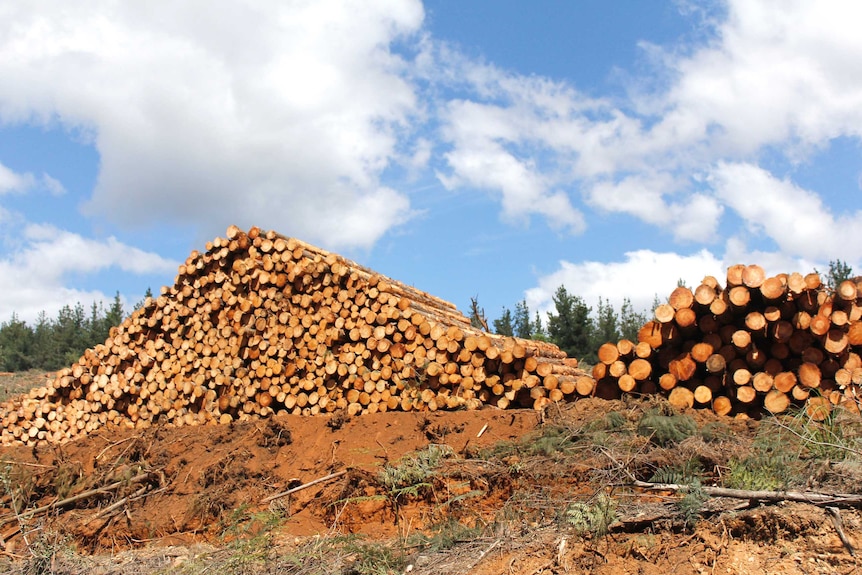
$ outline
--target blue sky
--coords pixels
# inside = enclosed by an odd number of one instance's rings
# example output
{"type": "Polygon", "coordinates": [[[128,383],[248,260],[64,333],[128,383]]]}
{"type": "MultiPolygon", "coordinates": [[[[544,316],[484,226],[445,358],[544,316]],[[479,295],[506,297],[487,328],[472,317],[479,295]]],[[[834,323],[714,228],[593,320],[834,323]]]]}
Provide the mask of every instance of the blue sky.
{"type": "Polygon", "coordinates": [[[853,1],[695,1],[333,0],[246,3],[81,1],[72,12],[64,2],[14,0],[0,5],[0,235],[0,322],[16,314],[31,322],[41,309],[52,315],[63,305],[111,298],[117,290],[130,307],[149,288],[173,283],[178,263],[233,224],[271,229],[314,243],[467,308],[476,295],[491,319],[524,298],[533,310],[547,310],[559,284],[594,305],[600,296],[618,308],[626,296],[641,310],[670,292],[681,277],[691,286],[735,263],[759,263],[770,273],[823,270],[836,258],[862,271],[862,157],[862,40],[856,30],[862,7],[853,1]]]}

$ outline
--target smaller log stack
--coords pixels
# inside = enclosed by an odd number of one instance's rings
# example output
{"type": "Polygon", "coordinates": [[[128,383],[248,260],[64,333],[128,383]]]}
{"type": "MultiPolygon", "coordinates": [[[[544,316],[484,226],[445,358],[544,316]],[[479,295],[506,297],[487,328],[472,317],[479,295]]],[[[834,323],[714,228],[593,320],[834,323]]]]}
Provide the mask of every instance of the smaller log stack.
{"type": "Polygon", "coordinates": [[[47,386],[0,405],[0,442],[11,443],[64,442],[108,424],[143,428],[157,421],[176,425],[214,424],[267,416],[280,412],[308,415],[344,410],[351,415],[391,410],[426,410],[512,406],[541,408],[554,401],[593,393],[593,380],[577,368],[577,362],[549,343],[491,335],[478,330],[450,303],[380,275],[353,262],[300,241],[253,228],[247,234],[232,225],[226,236],[208,243],[204,253],[193,252],[180,268],[174,286],[165,288],[111,332],[107,342],[88,351],[47,386]]]}
{"type": "Polygon", "coordinates": [[[710,275],[694,290],[680,286],[671,293],[667,303],[656,307],[653,318],[640,329],[637,343],[626,340],[604,344],[598,351],[599,362],[591,372],[597,381],[597,395],[612,397],[624,392],[665,393],[676,407],[709,406],[717,413],[758,415],[763,411],[780,414],[794,404],[804,406],[810,416],[818,420],[826,417],[837,404],[858,413],[862,382],[862,281],[846,280],[833,291],[822,285],[819,274],[783,274],[767,278],[759,265],[737,265],[728,268],[725,288],[710,275]]]}

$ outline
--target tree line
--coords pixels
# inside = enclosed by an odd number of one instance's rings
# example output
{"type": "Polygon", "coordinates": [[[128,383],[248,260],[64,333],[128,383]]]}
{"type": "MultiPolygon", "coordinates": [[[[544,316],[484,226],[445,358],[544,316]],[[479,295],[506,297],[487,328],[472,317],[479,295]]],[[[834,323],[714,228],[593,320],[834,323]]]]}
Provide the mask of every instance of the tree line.
{"type": "MultiPolygon", "coordinates": [[[[492,331],[500,335],[513,336],[528,339],[539,339],[553,343],[570,356],[578,358],[590,363],[597,361],[596,351],[603,343],[623,339],[637,340],[637,331],[648,319],[645,313],[634,310],[630,300],[625,298],[618,312],[610,302],[600,298],[595,310],[586,304],[582,297],[569,293],[565,286],[559,286],[552,298],[554,310],[547,312],[544,322],[538,310],[532,313],[525,300],[517,303],[513,310],[503,307],[500,317],[491,321],[492,331]]],[[[474,304],[471,314],[471,323],[480,327],[488,322],[482,318],[483,310],[474,304]]]]}
{"type": "Polygon", "coordinates": [[[21,320],[14,313],[11,319],[0,324],[0,371],[25,371],[31,369],[50,371],[57,370],[78,360],[86,349],[106,341],[111,327],[119,325],[125,316],[118,292],[107,310],[103,304],[94,302],[87,311],[80,302],[74,306],[64,305],[54,318],[49,318],[43,310],[33,325],[21,320]]]}

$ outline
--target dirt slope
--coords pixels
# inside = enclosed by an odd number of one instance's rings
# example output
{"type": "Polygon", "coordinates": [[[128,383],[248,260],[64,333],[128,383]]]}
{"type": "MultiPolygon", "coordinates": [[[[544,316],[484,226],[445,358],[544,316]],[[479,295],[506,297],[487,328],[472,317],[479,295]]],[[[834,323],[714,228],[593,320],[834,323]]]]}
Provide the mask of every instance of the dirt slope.
{"type": "MultiPolygon", "coordinates": [[[[717,479],[754,439],[763,422],[725,419],[703,411],[687,414],[700,431],[682,442],[659,446],[648,436],[629,432],[657,402],[587,399],[539,413],[531,410],[486,410],[425,413],[382,413],[349,418],[338,415],[277,417],[269,420],[220,426],[162,427],[143,430],[104,429],[92,436],[60,446],[3,448],[0,457],[4,463],[3,536],[7,572],[107,573],[405,573],[537,574],[542,573],[792,573],[853,573],[859,564],[842,544],[827,510],[799,503],[767,505],[720,498],[705,503],[701,520],[686,527],[678,513],[679,496],[666,491],[650,495],[623,487],[620,463],[643,480],[656,470],[697,459],[708,478],[717,479]],[[572,517],[578,506],[613,500],[615,515],[606,535],[593,524],[581,529],[572,517]],[[383,473],[423,467],[417,453],[438,454],[430,475],[411,479],[383,473]],[[264,498],[342,470],[344,474],[265,504],[264,498]],[[90,494],[63,507],[31,515],[26,510],[90,494]]],[[[828,469],[812,474],[812,489],[859,490],[861,470],[823,461],[828,469]]],[[[862,546],[862,515],[847,507],[839,512],[850,545],[862,546]]]]}

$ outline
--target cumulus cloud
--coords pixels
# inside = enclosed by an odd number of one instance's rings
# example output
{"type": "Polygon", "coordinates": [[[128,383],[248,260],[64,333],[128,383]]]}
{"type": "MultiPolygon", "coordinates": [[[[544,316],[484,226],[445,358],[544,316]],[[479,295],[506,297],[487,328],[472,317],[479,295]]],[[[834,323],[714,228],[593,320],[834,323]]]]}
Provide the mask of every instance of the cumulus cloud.
{"type": "Polygon", "coordinates": [[[704,249],[688,256],[669,252],[662,253],[646,250],[626,252],[624,261],[614,262],[585,261],[577,263],[562,260],[557,270],[540,278],[536,286],[526,291],[526,302],[530,308],[543,311],[553,310],[552,297],[560,285],[565,286],[568,292],[579,296],[595,310],[600,297],[618,310],[626,297],[630,300],[635,310],[649,311],[655,297],[664,298],[676,287],[677,281],[681,279],[689,286],[697,286],[705,276],[711,275],[723,280],[726,269],[721,259],[704,249]]]}
{"type": "MultiPolygon", "coordinates": [[[[503,83],[509,91],[506,96],[519,100],[512,104],[521,112],[516,114],[512,108],[461,100],[455,100],[448,103],[442,115],[443,124],[442,137],[452,148],[443,156],[450,171],[437,175],[447,188],[470,187],[499,192],[505,220],[525,224],[533,214],[541,215],[555,228],[580,233],[585,229],[584,215],[573,206],[568,196],[556,188],[560,181],[542,161],[544,143],[534,137],[531,132],[539,128],[543,121],[535,116],[534,102],[528,99],[531,94],[538,100],[547,90],[537,86],[537,93],[518,83],[510,84],[502,77],[495,80],[503,83]]],[[[478,87],[484,92],[492,91],[487,84],[500,72],[490,69],[488,74],[481,74],[483,85],[478,87]]]]}
{"type": "Polygon", "coordinates": [[[7,193],[18,192],[23,192],[34,186],[36,180],[30,173],[21,174],[17,173],[0,163],[0,195],[7,193]]]}
{"type": "Polygon", "coordinates": [[[147,225],[164,220],[198,224],[205,236],[220,232],[230,223],[280,229],[326,245],[370,246],[383,232],[411,217],[408,198],[380,183],[381,173],[397,158],[404,144],[402,131],[418,108],[414,87],[406,78],[406,62],[390,48],[395,41],[418,33],[424,17],[419,0],[321,0],[281,3],[223,2],[216,11],[207,2],[129,4],[90,0],[69,11],[64,3],[6,3],[0,10],[0,75],[17,80],[0,84],[0,120],[7,122],[55,122],[89,131],[101,157],[98,183],[86,210],[122,225],[147,225]]]}
{"type": "MultiPolygon", "coordinates": [[[[621,212],[669,232],[680,242],[716,242],[725,210],[732,209],[749,229],[754,228],[794,257],[862,259],[862,243],[815,242],[811,239],[829,234],[829,225],[856,223],[856,216],[837,218],[829,215],[816,190],[795,191],[786,173],[771,173],[757,163],[765,149],[783,156],[793,164],[826,147],[837,137],[862,138],[862,78],[855,63],[862,57],[862,39],[855,24],[862,15],[862,4],[833,0],[813,5],[806,1],[727,0],[722,15],[709,18],[699,45],[645,46],[661,81],[649,83],[650,91],[633,90],[627,102],[590,98],[566,83],[516,75],[441,50],[438,59],[463,72],[456,75],[464,95],[448,105],[442,118],[444,139],[452,148],[445,156],[448,171],[442,175],[444,183],[492,188],[501,194],[505,213],[541,213],[543,193],[552,188],[568,210],[579,214],[578,197],[599,213],[621,212]],[[753,205],[741,206],[742,198],[726,191],[729,177],[750,178],[736,183],[753,205]],[[797,208],[785,202],[773,215],[762,213],[768,201],[794,196],[797,208]],[[789,213],[804,214],[803,204],[810,208],[805,231],[784,225],[801,223],[789,213]],[[750,170],[731,168],[746,165],[750,170]],[[777,190],[780,181],[787,189],[777,190]]],[[[585,226],[569,226],[574,232],[582,231],[585,226]]],[[[634,75],[633,85],[643,80],[634,75]]]]}
{"type": "Polygon", "coordinates": [[[677,239],[704,242],[711,241],[715,238],[719,221],[724,209],[713,197],[700,193],[682,195],[679,201],[668,201],[666,195],[673,197],[674,193],[684,188],[685,182],[677,182],[671,174],[645,174],[630,176],[618,182],[599,181],[586,190],[585,197],[590,204],[602,211],[627,213],[669,232],[677,239]]]}
{"type": "Polygon", "coordinates": [[[45,311],[51,318],[62,305],[74,305],[79,302],[108,301],[108,297],[98,291],[88,291],[66,287],[71,274],[88,274],[111,268],[132,274],[158,273],[167,275],[176,271],[179,264],[155,254],[125,244],[111,237],[104,240],[94,240],[47,225],[29,224],[22,230],[22,247],[10,255],[0,260],[0,293],[4,294],[0,302],[0,320],[6,320],[15,312],[20,319],[30,322],[35,320],[40,311],[45,311]]]}
{"type": "Polygon", "coordinates": [[[857,262],[862,254],[862,210],[840,215],[834,215],[817,194],[802,188],[787,179],[780,179],[758,166],[746,163],[719,163],[709,178],[717,196],[729,207],[739,214],[751,232],[764,235],[772,239],[784,253],[818,261],[837,258],[857,262]]]}
{"type": "Polygon", "coordinates": [[[656,134],[687,133],[699,138],[708,133],[714,149],[748,154],[767,144],[797,141],[805,145],[815,145],[841,135],[859,137],[862,133],[862,79],[854,63],[862,56],[862,43],[857,24],[862,15],[862,4],[837,0],[828,0],[814,4],[801,0],[787,2],[732,0],[727,3],[727,18],[717,28],[718,42],[674,63],[679,79],[669,93],[670,112],[656,129],[656,134]]]}

